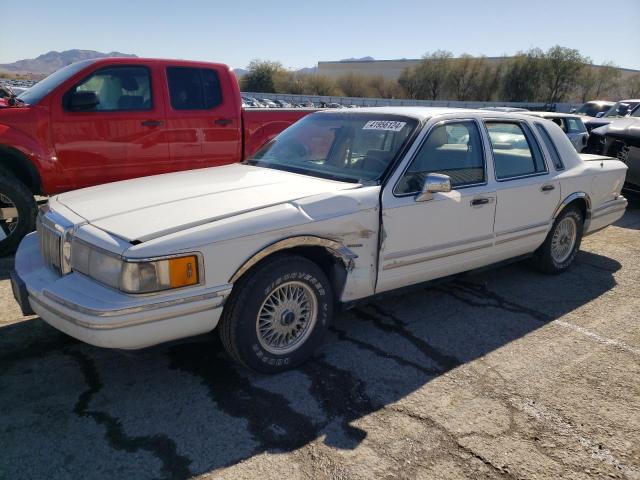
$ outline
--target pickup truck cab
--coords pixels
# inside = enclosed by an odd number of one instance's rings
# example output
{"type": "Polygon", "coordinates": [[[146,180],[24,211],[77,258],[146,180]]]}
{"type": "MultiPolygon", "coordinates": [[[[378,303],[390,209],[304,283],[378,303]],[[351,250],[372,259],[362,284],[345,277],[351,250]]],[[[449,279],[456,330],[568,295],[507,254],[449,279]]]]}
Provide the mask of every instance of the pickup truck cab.
{"type": "Polygon", "coordinates": [[[137,177],[239,162],[298,119],[308,114],[311,110],[242,110],[239,88],[235,76],[226,65],[191,61],[129,58],[106,58],[78,62],[60,69],[0,108],[0,255],[12,252],[24,235],[33,229],[36,212],[35,195],[50,195],[79,188],[137,177]]]}
{"type": "Polygon", "coordinates": [[[609,226],[623,215],[628,201],[620,195],[627,167],[615,158],[579,155],[562,130],[550,120],[514,113],[439,108],[391,107],[335,110],[313,114],[294,124],[241,164],[155,176],[93,187],[52,197],[38,219],[38,233],[27,235],[18,249],[12,281],[15,296],[26,314],[34,312],[57,329],[91,344],[104,347],[133,349],[203,333],[218,327],[224,347],[237,361],[263,372],[278,372],[299,364],[312,354],[330,325],[334,304],[355,302],[375,294],[525,256],[541,271],[552,274],[566,271],[576,257],[582,237],[609,226]]]}

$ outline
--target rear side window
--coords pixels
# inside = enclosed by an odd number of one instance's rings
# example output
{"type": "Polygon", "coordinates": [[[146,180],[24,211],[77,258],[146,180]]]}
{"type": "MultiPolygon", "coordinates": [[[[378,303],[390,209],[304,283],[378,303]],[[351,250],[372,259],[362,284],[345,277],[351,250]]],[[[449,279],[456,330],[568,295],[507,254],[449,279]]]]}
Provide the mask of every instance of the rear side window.
{"type": "Polygon", "coordinates": [[[167,67],[167,73],[169,90],[171,105],[174,110],[206,110],[211,109],[218,105],[222,102],[222,97],[219,78],[218,74],[215,70],[203,68],[181,67],[167,67]]]}
{"type": "Polygon", "coordinates": [[[486,125],[490,140],[494,159],[495,175],[498,180],[503,180],[547,172],[541,150],[527,125],[523,123],[488,121],[486,125]]]}
{"type": "Polygon", "coordinates": [[[567,133],[582,133],[586,131],[586,128],[583,123],[580,119],[572,118],[565,118],[565,120],[567,128],[567,133]]]}
{"type": "Polygon", "coordinates": [[[545,127],[541,124],[535,123],[536,128],[540,134],[547,149],[551,157],[553,163],[556,170],[563,170],[564,166],[561,160],[560,156],[554,143],[545,127]]]}
{"type": "Polygon", "coordinates": [[[87,92],[95,93],[98,103],[95,107],[85,111],[133,111],[150,110],[152,106],[152,98],[150,73],[147,67],[139,66],[117,66],[98,70],[83,80],[67,93],[64,101],[66,107],[70,98],[74,93],[87,92]]]}

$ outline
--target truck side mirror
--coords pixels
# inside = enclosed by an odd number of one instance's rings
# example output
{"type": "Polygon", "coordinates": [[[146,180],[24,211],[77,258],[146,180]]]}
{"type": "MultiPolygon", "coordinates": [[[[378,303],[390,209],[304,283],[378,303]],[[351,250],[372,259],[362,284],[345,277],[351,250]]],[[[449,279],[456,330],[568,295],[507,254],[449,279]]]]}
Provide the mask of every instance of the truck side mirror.
{"type": "Polygon", "coordinates": [[[439,192],[447,192],[451,191],[451,181],[449,175],[434,173],[428,173],[426,176],[420,193],[416,196],[415,201],[420,202],[431,200],[433,197],[432,193],[439,192]]]}
{"type": "Polygon", "coordinates": [[[90,110],[96,107],[100,102],[97,93],[93,91],[76,91],[69,96],[67,104],[68,110],[73,111],[83,111],[90,110]]]}

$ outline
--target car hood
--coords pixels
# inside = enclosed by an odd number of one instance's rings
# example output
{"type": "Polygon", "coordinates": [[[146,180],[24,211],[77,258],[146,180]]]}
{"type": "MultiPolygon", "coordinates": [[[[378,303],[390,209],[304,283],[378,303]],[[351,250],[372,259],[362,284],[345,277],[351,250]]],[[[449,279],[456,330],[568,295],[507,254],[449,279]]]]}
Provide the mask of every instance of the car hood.
{"type": "Polygon", "coordinates": [[[95,226],[130,242],[142,242],[182,230],[239,214],[311,196],[361,187],[357,184],[341,182],[276,170],[239,164],[160,175],[112,183],[83,189],[58,195],[54,200],[95,226]]]}
{"type": "Polygon", "coordinates": [[[629,118],[616,119],[607,125],[606,125],[593,130],[595,134],[623,140],[633,146],[640,146],[640,118],[629,118]]]}

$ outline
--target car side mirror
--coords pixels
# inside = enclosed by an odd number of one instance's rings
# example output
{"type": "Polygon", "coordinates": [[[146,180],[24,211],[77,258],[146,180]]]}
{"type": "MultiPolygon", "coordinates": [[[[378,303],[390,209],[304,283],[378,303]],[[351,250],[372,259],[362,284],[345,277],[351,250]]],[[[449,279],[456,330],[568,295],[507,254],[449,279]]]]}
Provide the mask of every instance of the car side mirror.
{"type": "Polygon", "coordinates": [[[447,192],[451,191],[451,180],[448,175],[435,173],[429,173],[425,177],[421,192],[415,197],[415,202],[422,202],[431,200],[433,197],[432,193],[439,192],[447,192]]]}
{"type": "Polygon", "coordinates": [[[595,117],[598,118],[599,118],[603,117],[605,112],[598,112],[595,117]]]}
{"type": "Polygon", "coordinates": [[[575,108],[571,108],[570,110],[570,114],[571,112],[572,114],[576,112],[578,110],[575,108]]]}
{"type": "Polygon", "coordinates": [[[71,111],[83,111],[90,110],[96,107],[100,102],[97,93],[93,91],[77,91],[72,93],[68,99],[67,107],[71,111]]]}

